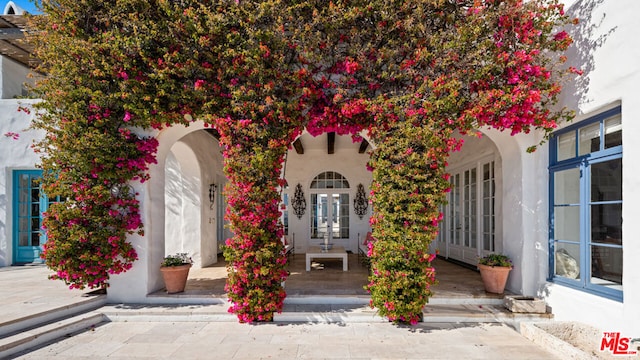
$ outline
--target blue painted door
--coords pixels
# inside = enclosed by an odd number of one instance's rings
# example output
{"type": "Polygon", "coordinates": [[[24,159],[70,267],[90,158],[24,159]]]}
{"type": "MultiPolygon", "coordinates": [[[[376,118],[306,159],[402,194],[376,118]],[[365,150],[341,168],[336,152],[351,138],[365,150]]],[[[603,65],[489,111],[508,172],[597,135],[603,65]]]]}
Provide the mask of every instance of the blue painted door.
{"type": "Polygon", "coordinates": [[[40,180],[42,172],[39,170],[19,170],[14,172],[13,177],[13,238],[14,252],[13,250],[14,263],[42,263],[43,261],[40,257],[42,246],[46,240],[46,238],[41,230],[42,222],[42,213],[47,203],[41,193],[40,186],[40,180]]]}

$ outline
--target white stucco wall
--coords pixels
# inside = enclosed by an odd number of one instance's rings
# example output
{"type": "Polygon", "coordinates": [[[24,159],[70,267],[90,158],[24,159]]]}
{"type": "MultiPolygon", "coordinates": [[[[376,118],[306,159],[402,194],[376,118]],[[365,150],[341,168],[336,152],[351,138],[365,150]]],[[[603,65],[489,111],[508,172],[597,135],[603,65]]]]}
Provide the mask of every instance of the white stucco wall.
{"type": "Polygon", "coordinates": [[[26,12],[20,6],[16,5],[13,1],[8,1],[4,8],[3,14],[7,15],[8,14],[22,15],[26,12]]]}
{"type": "MultiPolygon", "coordinates": [[[[640,142],[636,141],[635,135],[640,133],[640,89],[638,85],[640,81],[640,26],[636,18],[640,8],[640,2],[633,0],[580,0],[567,2],[568,15],[579,17],[581,24],[568,30],[576,42],[569,52],[569,64],[585,71],[584,75],[566,86],[560,103],[578,113],[575,123],[621,103],[622,110],[623,138],[623,287],[624,299],[622,303],[568,288],[557,284],[548,284],[543,293],[558,320],[574,320],[588,323],[605,331],[621,331],[623,336],[640,337],[640,268],[637,259],[640,254],[640,244],[635,235],[640,233],[640,222],[634,220],[640,217],[640,179],[635,161],[640,155],[640,142]]],[[[541,174],[545,172],[545,166],[537,166],[536,173],[541,174]]]]}
{"type": "Polygon", "coordinates": [[[28,129],[35,113],[28,114],[18,110],[19,104],[27,106],[34,103],[34,100],[24,100],[2,99],[0,103],[0,267],[12,264],[13,237],[12,182],[12,171],[19,169],[35,169],[35,164],[39,162],[39,158],[31,147],[34,139],[42,139],[43,132],[28,129]],[[20,137],[16,140],[4,135],[10,132],[18,133],[20,137]]]}
{"type": "Polygon", "coordinates": [[[546,169],[536,172],[537,166],[543,166],[547,163],[545,150],[539,150],[531,155],[525,151],[528,147],[537,143],[540,139],[533,135],[524,135],[512,136],[507,132],[498,132],[494,130],[488,130],[484,132],[496,143],[502,158],[502,171],[501,175],[502,189],[502,208],[503,252],[511,257],[514,263],[514,267],[509,277],[507,289],[517,294],[530,295],[536,295],[540,283],[546,279],[546,270],[548,266],[548,250],[546,237],[548,232],[547,222],[548,214],[545,195],[548,184],[546,169]]]}

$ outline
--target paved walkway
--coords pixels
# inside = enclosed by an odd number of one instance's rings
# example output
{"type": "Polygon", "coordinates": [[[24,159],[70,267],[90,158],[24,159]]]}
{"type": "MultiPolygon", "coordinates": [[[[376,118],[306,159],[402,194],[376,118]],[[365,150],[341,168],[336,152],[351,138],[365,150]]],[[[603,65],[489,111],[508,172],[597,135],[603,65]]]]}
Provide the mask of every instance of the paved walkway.
{"type": "Polygon", "coordinates": [[[34,314],[41,313],[67,306],[73,305],[86,300],[90,291],[71,290],[61,281],[54,281],[46,278],[53,272],[43,265],[34,265],[30,266],[0,267],[0,327],[14,321],[34,314]]]}
{"type": "MultiPolygon", "coordinates": [[[[255,325],[241,324],[234,322],[206,322],[191,318],[191,321],[121,321],[105,322],[97,326],[66,337],[36,349],[31,349],[18,355],[18,359],[139,359],[148,358],[197,359],[490,359],[554,359],[553,355],[525,338],[509,326],[502,324],[474,324],[424,323],[414,327],[396,326],[389,323],[359,323],[337,324],[315,323],[274,323],[255,325]]],[[[0,268],[0,329],[7,320],[19,317],[28,317],[32,314],[82,302],[87,291],[69,291],[62,282],[47,280],[48,269],[42,267],[0,268]]]]}
{"type": "Polygon", "coordinates": [[[18,359],[95,359],[99,358],[120,359],[162,358],[185,359],[395,359],[554,359],[554,356],[524,338],[508,326],[495,324],[456,325],[452,324],[424,324],[414,327],[400,327],[382,323],[354,324],[268,324],[254,325],[218,322],[173,322],[169,323],[147,322],[114,322],[103,325],[18,357],[18,359]]]}

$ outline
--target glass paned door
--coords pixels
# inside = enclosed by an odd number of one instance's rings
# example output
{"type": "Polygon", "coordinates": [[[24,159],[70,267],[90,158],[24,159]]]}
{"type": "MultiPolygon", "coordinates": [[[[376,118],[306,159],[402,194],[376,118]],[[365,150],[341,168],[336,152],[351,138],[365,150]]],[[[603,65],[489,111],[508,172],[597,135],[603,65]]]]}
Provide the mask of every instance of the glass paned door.
{"type": "Polygon", "coordinates": [[[442,228],[446,233],[440,241],[446,245],[445,257],[472,264],[476,264],[478,256],[482,254],[495,251],[496,233],[495,221],[496,217],[495,206],[496,208],[495,162],[487,159],[460,171],[452,173],[450,178],[451,190],[449,194],[447,206],[445,212],[445,223],[442,228]]]}
{"type": "Polygon", "coordinates": [[[483,164],[482,169],[482,231],[483,251],[491,252],[495,252],[495,166],[493,161],[483,164]]]}
{"type": "Polygon", "coordinates": [[[464,247],[466,247],[477,253],[476,249],[477,247],[477,182],[476,169],[473,168],[464,172],[464,247]]]}
{"type": "Polygon", "coordinates": [[[42,218],[41,216],[45,203],[40,191],[40,185],[41,171],[37,170],[25,170],[14,172],[13,182],[14,192],[13,208],[14,210],[14,229],[13,233],[14,243],[14,263],[34,263],[43,262],[40,258],[40,254],[42,250],[42,245],[46,240],[41,231],[42,218]]]}
{"type": "Polygon", "coordinates": [[[334,239],[349,239],[349,194],[345,193],[311,193],[311,239],[327,239],[328,243],[333,243],[334,239]]]}
{"type": "Polygon", "coordinates": [[[581,172],[578,167],[573,167],[554,172],[553,187],[553,215],[551,219],[554,231],[553,233],[555,265],[554,274],[569,279],[580,279],[580,222],[579,220],[581,211],[580,202],[580,182],[581,172]]]}
{"type": "Polygon", "coordinates": [[[591,237],[589,253],[591,257],[591,264],[590,271],[592,283],[615,289],[622,290],[622,208],[622,159],[620,158],[592,164],[590,171],[590,223],[591,237]]]}

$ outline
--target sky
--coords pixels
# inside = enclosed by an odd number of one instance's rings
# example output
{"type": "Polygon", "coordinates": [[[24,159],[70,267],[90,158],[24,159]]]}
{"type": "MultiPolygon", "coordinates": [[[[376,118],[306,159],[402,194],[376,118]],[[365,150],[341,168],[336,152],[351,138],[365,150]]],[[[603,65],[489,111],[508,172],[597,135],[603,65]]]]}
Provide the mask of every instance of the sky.
{"type": "MultiPolygon", "coordinates": [[[[10,0],[12,1],[17,5],[28,12],[32,14],[34,14],[39,13],[39,12],[34,4],[31,0],[10,0]]],[[[5,5],[10,1],[8,0],[3,0],[5,1],[0,1],[1,6],[0,10],[0,14],[4,9],[5,5]]]]}

